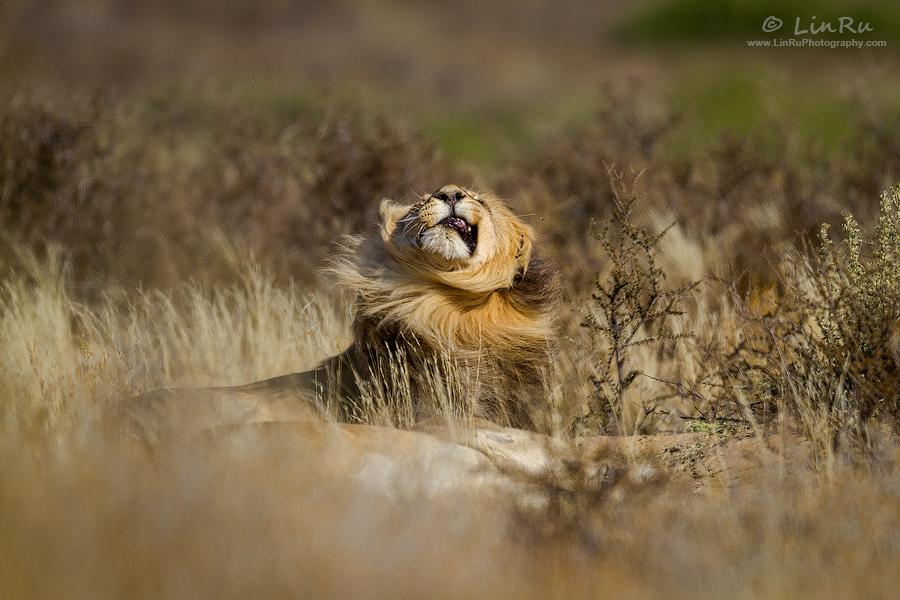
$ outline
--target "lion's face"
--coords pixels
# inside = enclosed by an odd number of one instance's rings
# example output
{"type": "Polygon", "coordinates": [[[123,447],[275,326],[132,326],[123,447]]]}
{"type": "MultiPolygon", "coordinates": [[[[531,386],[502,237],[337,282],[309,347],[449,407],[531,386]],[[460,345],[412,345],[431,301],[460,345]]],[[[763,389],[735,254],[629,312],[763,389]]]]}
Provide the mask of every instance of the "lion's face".
{"type": "Polygon", "coordinates": [[[412,210],[399,224],[410,223],[419,231],[416,242],[424,251],[434,253],[450,261],[465,261],[471,258],[478,249],[478,233],[479,223],[491,219],[490,213],[484,206],[484,201],[476,199],[474,195],[455,186],[445,186],[430,196],[423,198],[421,206],[416,210],[412,210]]]}
{"type": "Polygon", "coordinates": [[[412,206],[398,206],[387,200],[382,205],[383,228],[382,237],[391,257],[413,274],[477,293],[511,286],[514,278],[526,269],[530,257],[533,234],[530,227],[523,222],[504,204],[493,196],[480,194],[454,185],[446,185],[412,206]]]}

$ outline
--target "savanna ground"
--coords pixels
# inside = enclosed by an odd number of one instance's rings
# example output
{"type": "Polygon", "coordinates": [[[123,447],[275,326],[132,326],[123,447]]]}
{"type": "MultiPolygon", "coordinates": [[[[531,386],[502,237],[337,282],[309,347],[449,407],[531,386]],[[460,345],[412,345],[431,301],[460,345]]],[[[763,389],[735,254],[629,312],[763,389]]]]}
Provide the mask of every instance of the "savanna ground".
{"type": "Polygon", "coordinates": [[[697,598],[892,597],[900,585],[900,214],[893,186],[900,178],[900,14],[888,3],[705,3],[463,2],[167,2],[13,1],[0,6],[0,429],[0,586],[4,597],[692,597],[697,598]],[[344,233],[372,233],[380,198],[408,199],[448,182],[495,190],[536,228],[543,252],[557,263],[564,291],[557,364],[548,388],[548,427],[557,438],[692,432],[695,445],[673,453],[636,452],[626,461],[654,465],[653,477],[611,477],[586,487],[575,477],[533,483],[546,501],[524,508],[511,497],[449,492],[436,499],[414,485],[389,501],[332,477],[292,447],[176,445],[152,453],[104,433],[100,418],[123,397],[166,385],[232,385],[308,368],[348,344],[349,295],[317,274],[344,233]],[[747,48],[746,39],[788,39],[795,17],[822,22],[846,14],[873,24],[863,40],[887,40],[885,48],[747,48]],[[722,440],[736,440],[766,467],[747,480],[682,477],[698,455],[718,452],[722,440]],[[768,14],[785,20],[785,32],[763,35],[759,26],[768,14]]]}

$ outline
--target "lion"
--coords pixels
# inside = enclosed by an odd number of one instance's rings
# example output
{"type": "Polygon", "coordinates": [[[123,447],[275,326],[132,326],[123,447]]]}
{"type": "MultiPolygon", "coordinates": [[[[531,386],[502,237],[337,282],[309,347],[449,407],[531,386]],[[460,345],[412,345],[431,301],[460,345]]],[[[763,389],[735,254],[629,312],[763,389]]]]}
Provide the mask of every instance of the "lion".
{"type": "Polygon", "coordinates": [[[534,231],[496,196],[447,184],[412,205],[400,205],[389,199],[382,200],[380,235],[368,239],[350,238],[329,271],[355,295],[352,344],[341,354],[326,360],[313,371],[290,374],[238,387],[158,390],[136,397],[127,409],[145,434],[169,421],[191,419],[216,423],[321,418],[351,423],[371,421],[373,414],[402,411],[407,416],[402,424],[411,425],[422,419],[455,410],[505,425],[535,430],[540,424],[536,416],[546,404],[546,379],[552,352],[557,283],[547,262],[534,256],[534,231]]]}

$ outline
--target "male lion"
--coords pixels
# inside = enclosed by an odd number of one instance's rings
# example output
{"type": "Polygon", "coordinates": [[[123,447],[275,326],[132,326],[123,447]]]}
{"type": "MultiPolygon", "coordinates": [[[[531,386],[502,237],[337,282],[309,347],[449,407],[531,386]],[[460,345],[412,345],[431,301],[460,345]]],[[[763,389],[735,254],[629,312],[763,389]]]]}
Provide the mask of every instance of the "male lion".
{"type": "Polygon", "coordinates": [[[448,184],[411,206],[400,206],[385,198],[381,205],[382,226],[379,238],[352,240],[331,270],[356,294],[352,346],[309,372],[286,375],[239,387],[169,390],[157,390],[137,397],[125,407],[143,437],[187,418],[210,426],[238,422],[324,416],[346,422],[364,422],[385,411],[405,411],[404,425],[439,412],[462,411],[515,427],[536,428],[536,412],[547,403],[544,382],[550,360],[556,281],[545,263],[532,257],[533,231],[497,198],[448,184]]]}

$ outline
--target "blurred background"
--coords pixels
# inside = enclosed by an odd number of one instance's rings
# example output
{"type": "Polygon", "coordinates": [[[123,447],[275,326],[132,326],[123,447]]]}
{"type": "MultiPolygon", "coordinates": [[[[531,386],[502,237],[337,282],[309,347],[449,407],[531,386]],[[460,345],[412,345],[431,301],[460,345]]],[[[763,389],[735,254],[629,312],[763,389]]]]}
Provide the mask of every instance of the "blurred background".
{"type": "Polygon", "coordinates": [[[451,181],[501,191],[552,240],[582,239],[591,219],[603,215],[609,196],[604,163],[627,171],[647,169],[644,191],[667,218],[676,219],[701,246],[719,234],[708,269],[719,274],[767,269],[763,250],[837,218],[841,207],[871,213],[879,193],[897,177],[900,11],[890,2],[645,0],[641,2],[564,0],[552,3],[529,0],[411,2],[406,0],[258,1],[6,0],[0,7],[0,99],[3,107],[0,224],[9,237],[40,247],[55,243],[71,254],[81,292],[95,292],[110,282],[166,286],[185,277],[223,276],[218,250],[196,240],[197,230],[216,230],[254,250],[278,275],[307,281],[319,265],[320,253],[338,234],[365,230],[373,219],[372,208],[383,195],[408,197],[451,181]],[[785,47],[786,39],[885,41],[883,47],[785,47]],[[793,34],[828,22],[836,30],[842,17],[870,25],[864,33],[793,34]],[[784,22],[774,33],[762,29],[770,15],[784,22]],[[747,47],[752,39],[783,44],[777,47],[747,47]]]}
{"type": "Polygon", "coordinates": [[[481,160],[495,158],[500,144],[519,141],[541,126],[583,122],[597,109],[598,87],[605,82],[642,81],[655,97],[668,99],[679,109],[691,109],[700,120],[693,129],[750,128],[777,110],[804,114],[803,124],[820,129],[834,145],[852,110],[842,105],[860,93],[890,97],[897,74],[892,59],[900,30],[900,16],[891,2],[729,0],[713,4],[692,0],[624,2],[501,0],[487,4],[473,1],[338,0],[334,2],[263,0],[256,2],[196,0],[154,2],[86,0],[7,0],[1,8],[0,84],[5,95],[24,88],[53,93],[102,91],[111,95],[164,94],[173,84],[218,94],[222,101],[240,101],[266,118],[291,120],[333,96],[386,105],[434,136],[451,155],[481,160]],[[747,41],[803,38],[887,41],[885,48],[748,48],[747,41]],[[803,29],[829,22],[836,29],[842,16],[871,26],[865,34],[794,35],[796,17],[803,29]],[[783,20],[781,29],[767,34],[761,26],[769,15],[783,20]]]}

